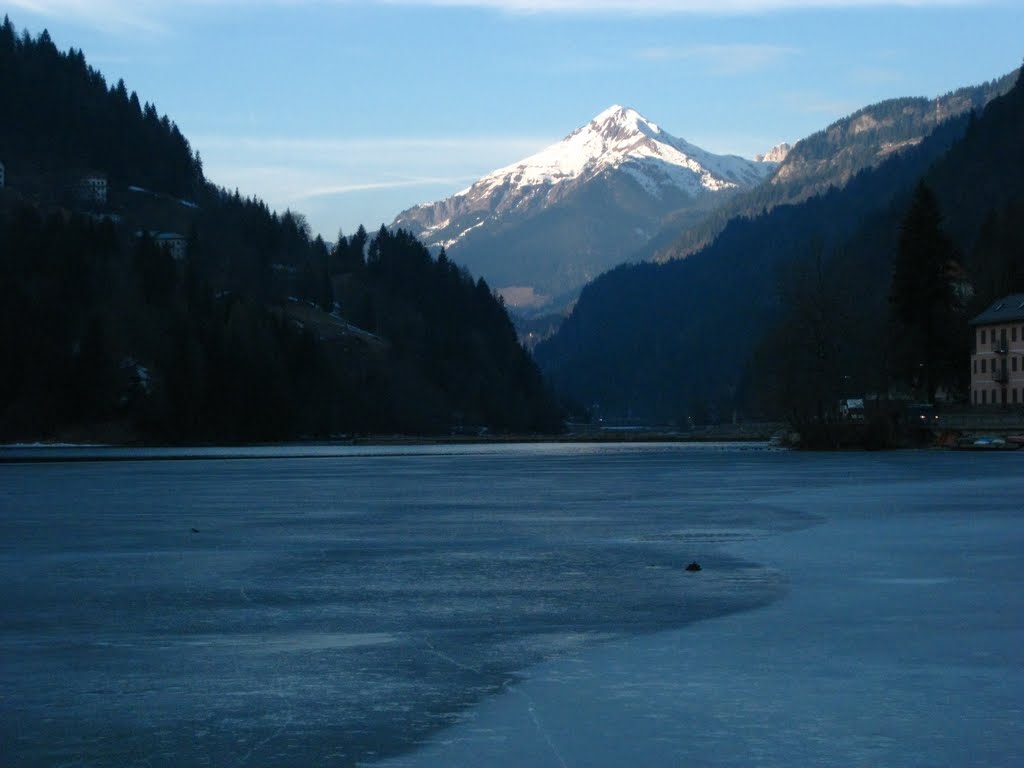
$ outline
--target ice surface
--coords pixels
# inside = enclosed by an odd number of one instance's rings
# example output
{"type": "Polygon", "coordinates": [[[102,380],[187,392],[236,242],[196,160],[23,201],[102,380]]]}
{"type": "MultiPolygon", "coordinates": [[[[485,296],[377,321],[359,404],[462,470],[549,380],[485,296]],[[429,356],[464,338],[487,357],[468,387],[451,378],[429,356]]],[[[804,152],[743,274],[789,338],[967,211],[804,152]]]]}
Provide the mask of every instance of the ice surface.
{"type": "MultiPolygon", "coordinates": [[[[746,538],[726,545],[727,551],[780,568],[791,588],[781,601],[755,611],[734,614],[650,637],[623,639],[573,653],[529,670],[525,679],[463,717],[459,725],[440,734],[421,752],[385,762],[389,766],[569,766],[878,766],[1024,766],[1024,600],[1018,587],[1024,577],[1024,527],[1020,515],[1022,456],[984,463],[945,454],[904,454],[879,457],[794,458],[796,465],[847,463],[854,484],[766,494],[751,502],[827,516],[823,525],[770,537],[746,538]]],[[[778,478],[783,488],[793,479],[778,478]]]]}
{"type": "MultiPolygon", "coordinates": [[[[1020,472],[1024,456],[932,453],[805,455],[724,446],[542,446],[211,449],[191,452],[88,449],[67,454],[120,461],[0,465],[0,762],[13,765],[450,765],[1011,765],[1020,763],[1022,670],[1020,472]],[[695,558],[705,567],[698,575],[682,571],[695,558]]],[[[33,449],[55,459],[59,449],[33,449]]]]}

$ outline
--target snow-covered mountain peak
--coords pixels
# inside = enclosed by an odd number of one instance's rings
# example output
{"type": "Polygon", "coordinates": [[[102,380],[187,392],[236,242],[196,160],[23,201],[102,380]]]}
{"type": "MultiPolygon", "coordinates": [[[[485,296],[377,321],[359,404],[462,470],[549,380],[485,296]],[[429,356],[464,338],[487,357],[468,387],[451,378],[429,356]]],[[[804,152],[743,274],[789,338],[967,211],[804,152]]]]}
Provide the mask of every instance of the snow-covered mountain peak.
{"type": "Polygon", "coordinates": [[[499,188],[523,190],[536,187],[547,188],[568,181],[584,182],[602,173],[626,167],[649,192],[658,195],[658,187],[669,185],[696,195],[700,189],[714,191],[751,183],[760,179],[761,173],[750,170],[751,162],[738,157],[715,155],[668,134],[634,109],[613,105],[556,144],[518,162],[490,173],[456,196],[485,192],[499,188]]]}
{"type": "Polygon", "coordinates": [[[662,133],[659,126],[643,117],[636,110],[618,105],[613,105],[596,116],[588,125],[578,131],[594,131],[609,141],[620,140],[624,138],[641,136],[654,137],[662,133]]]}
{"type": "Polygon", "coordinates": [[[487,174],[467,188],[444,200],[417,206],[399,214],[392,226],[406,228],[431,246],[443,247],[468,267],[478,271],[500,289],[528,289],[545,296],[575,289],[601,271],[627,258],[651,239],[671,217],[713,207],[713,198],[733,190],[749,188],[763,181],[777,166],[732,155],[717,155],[669,134],[635,110],[616,103],[559,141],[528,157],[487,174]],[[549,258],[546,250],[553,241],[561,244],[562,252],[549,258]]]}

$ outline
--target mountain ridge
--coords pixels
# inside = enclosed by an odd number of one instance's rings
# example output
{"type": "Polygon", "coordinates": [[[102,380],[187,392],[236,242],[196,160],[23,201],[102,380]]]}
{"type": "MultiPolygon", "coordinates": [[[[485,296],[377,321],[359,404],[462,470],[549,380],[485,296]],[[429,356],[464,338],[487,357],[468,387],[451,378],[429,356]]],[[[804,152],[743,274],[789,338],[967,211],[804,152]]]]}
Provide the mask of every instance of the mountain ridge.
{"type": "Polygon", "coordinates": [[[788,150],[775,172],[763,185],[736,195],[710,214],[706,220],[688,228],[681,228],[675,237],[658,244],[652,252],[638,254],[638,258],[662,262],[687,256],[710,244],[732,218],[740,216],[750,217],[777,205],[801,202],[832,187],[843,187],[858,171],[877,166],[891,156],[916,146],[943,121],[955,116],[984,108],[990,101],[1011,90],[1020,69],[978,85],[962,87],[933,98],[907,97],[888,99],[863,107],[798,141],[788,150]]]}
{"type": "Polygon", "coordinates": [[[635,110],[615,104],[559,141],[524,159],[492,171],[450,198],[409,208],[398,215],[391,226],[408,230],[432,247],[443,249],[508,295],[530,288],[535,296],[549,296],[574,289],[625,258],[657,233],[664,218],[684,212],[697,212],[713,206],[716,197],[758,185],[776,169],[777,160],[756,161],[733,155],[717,155],[670,134],[635,110]],[[518,229],[540,223],[550,229],[544,265],[525,250],[544,246],[528,235],[517,248],[518,229]],[[585,210],[584,200],[595,209],[585,210]],[[573,237],[571,230],[584,233],[573,237]],[[611,233],[610,224],[620,231],[611,233]]]}

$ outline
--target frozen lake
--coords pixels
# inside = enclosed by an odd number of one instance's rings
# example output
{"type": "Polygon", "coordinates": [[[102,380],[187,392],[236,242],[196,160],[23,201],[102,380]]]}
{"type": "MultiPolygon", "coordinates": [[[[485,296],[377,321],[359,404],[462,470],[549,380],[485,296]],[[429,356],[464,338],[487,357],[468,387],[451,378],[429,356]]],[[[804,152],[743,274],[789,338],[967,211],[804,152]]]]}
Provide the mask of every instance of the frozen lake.
{"type": "Polygon", "coordinates": [[[0,763],[21,766],[340,765],[778,765],[895,766],[1024,764],[1024,521],[1024,454],[916,453],[809,455],[734,446],[635,445],[529,445],[476,447],[205,450],[183,462],[178,452],[69,451],[71,455],[120,461],[0,465],[0,763]],[[683,569],[692,559],[705,566],[697,575],[683,569]]]}

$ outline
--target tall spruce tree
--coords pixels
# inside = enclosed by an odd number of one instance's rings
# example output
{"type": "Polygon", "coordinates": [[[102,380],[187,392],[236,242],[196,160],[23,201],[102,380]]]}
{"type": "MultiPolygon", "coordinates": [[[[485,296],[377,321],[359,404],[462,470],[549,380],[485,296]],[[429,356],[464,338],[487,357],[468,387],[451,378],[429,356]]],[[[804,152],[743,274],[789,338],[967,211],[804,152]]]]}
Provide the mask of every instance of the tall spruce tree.
{"type": "Polygon", "coordinates": [[[933,191],[922,181],[916,189],[908,210],[900,226],[898,247],[893,267],[890,302],[897,375],[912,384],[930,402],[934,402],[937,387],[954,379],[957,362],[957,317],[959,305],[950,280],[957,266],[958,256],[955,245],[942,229],[942,215],[933,191]]]}

